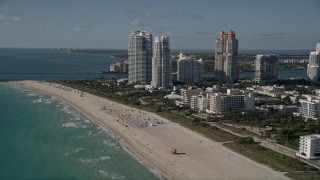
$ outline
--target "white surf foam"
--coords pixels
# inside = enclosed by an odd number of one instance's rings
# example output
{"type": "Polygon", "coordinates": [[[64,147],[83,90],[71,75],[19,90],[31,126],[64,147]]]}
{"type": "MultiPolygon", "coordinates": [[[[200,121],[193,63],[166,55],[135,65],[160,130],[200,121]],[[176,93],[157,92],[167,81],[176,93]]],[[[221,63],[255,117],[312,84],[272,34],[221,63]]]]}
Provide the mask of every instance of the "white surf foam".
{"type": "Polygon", "coordinates": [[[69,114],[70,114],[70,111],[67,106],[65,106],[60,110],[69,114]]]}
{"type": "Polygon", "coordinates": [[[69,127],[78,128],[75,124],[71,122],[66,122],[68,123],[62,124],[62,127],[71,128],[69,127]]]}
{"type": "Polygon", "coordinates": [[[36,100],[33,100],[33,103],[42,103],[43,102],[42,98],[40,98],[36,100]]]}
{"type": "Polygon", "coordinates": [[[108,160],[112,158],[109,156],[102,156],[98,158],[100,161],[108,160]]]}
{"type": "Polygon", "coordinates": [[[107,146],[113,147],[117,145],[116,143],[107,143],[107,146]]]}
{"type": "Polygon", "coordinates": [[[102,175],[106,177],[109,175],[106,171],[100,170],[97,171],[102,175]]]}
{"type": "Polygon", "coordinates": [[[97,163],[98,161],[98,159],[94,158],[79,158],[77,161],[84,163],[97,163]]]}
{"type": "Polygon", "coordinates": [[[103,131],[99,131],[101,132],[98,132],[92,135],[94,136],[98,135],[102,133],[103,133],[103,131]]]}
{"type": "Polygon", "coordinates": [[[77,153],[84,150],[84,148],[77,148],[73,150],[73,153],[77,153]]]}

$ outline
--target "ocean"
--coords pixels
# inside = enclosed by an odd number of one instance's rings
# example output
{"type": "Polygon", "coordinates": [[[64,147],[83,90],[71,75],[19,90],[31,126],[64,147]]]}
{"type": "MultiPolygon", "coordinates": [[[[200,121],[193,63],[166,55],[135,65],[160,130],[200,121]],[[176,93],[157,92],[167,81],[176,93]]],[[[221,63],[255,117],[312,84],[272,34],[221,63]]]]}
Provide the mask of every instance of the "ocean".
{"type": "MultiPolygon", "coordinates": [[[[5,83],[0,83],[0,179],[158,179],[153,173],[139,162],[127,151],[105,130],[95,124],[67,105],[50,96],[24,89],[5,83]]],[[[98,78],[102,76],[106,78],[122,78],[127,76],[123,74],[100,74],[99,70],[108,70],[111,63],[123,60],[111,58],[112,55],[126,53],[125,51],[108,51],[99,54],[87,53],[79,53],[46,49],[20,49],[0,48],[0,81],[9,80],[22,80],[26,79],[39,80],[82,79],[98,78]]]]}
{"type": "Polygon", "coordinates": [[[116,141],[113,138],[109,133],[86,118],[66,104],[57,100],[53,97],[21,88],[7,83],[0,83],[0,179],[158,179],[149,170],[140,163],[116,141]]]}

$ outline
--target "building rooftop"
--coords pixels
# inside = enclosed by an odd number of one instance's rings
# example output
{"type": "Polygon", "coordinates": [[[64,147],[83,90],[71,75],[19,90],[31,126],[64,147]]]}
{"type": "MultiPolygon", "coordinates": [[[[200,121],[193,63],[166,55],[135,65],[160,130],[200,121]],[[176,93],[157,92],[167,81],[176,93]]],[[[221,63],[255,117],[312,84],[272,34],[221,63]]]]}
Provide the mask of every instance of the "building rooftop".
{"type": "Polygon", "coordinates": [[[310,52],[310,55],[320,55],[320,52],[310,52]]]}
{"type": "Polygon", "coordinates": [[[305,138],[316,139],[320,139],[320,134],[314,134],[312,135],[300,136],[300,138],[305,138]]]}

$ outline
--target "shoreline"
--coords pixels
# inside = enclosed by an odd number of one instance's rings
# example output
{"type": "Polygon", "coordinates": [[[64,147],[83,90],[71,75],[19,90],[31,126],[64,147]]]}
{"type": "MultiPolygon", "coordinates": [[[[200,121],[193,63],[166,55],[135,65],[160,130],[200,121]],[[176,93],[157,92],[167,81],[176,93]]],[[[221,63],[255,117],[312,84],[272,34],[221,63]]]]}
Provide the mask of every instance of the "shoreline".
{"type": "Polygon", "coordinates": [[[12,83],[19,86],[53,96],[69,105],[96,124],[112,135],[115,140],[119,142],[124,149],[128,150],[131,155],[158,177],[162,179],[247,179],[276,179],[288,179],[283,172],[278,172],[271,169],[223,147],[221,143],[214,142],[200,135],[177,124],[160,117],[153,113],[143,111],[118,103],[86,93],[81,97],[77,90],[71,89],[68,91],[57,88],[57,84],[44,82],[32,81],[17,81],[12,83]],[[155,119],[160,120],[163,124],[148,125],[141,127],[133,127],[141,121],[145,121],[149,122],[155,119]],[[170,153],[170,148],[177,148],[179,155],[174,155],[170,153]]]}
{"type": "Polygon", "coordinates": [[[86,118],[87,118],[93,123],[98,126],[102,128],[103,132],[106,133],[111,136],[114,140],[118,142],[123,149],[125,151],[129,154],[137,161],[145,167],[153,174],[160,179],[164,179],[163,178],[160,173],[149,164],[147,164],[137,156],[137,154],[130,149],[130,147],[127,143],[127,142],[117,135],[117,133],[113,130],[105,126],[99,122],[93,117],[92,116],[81,109],[76,105],[59,96],[53,95],[48,93],[48,92],[29,86],[25,84],[20,83],[24,81],[9,81],[10,84],[34,91],[43,94],[55,97],[57,100],[62,102],[68,105],[78,112],[79,113],[86,118]]]}

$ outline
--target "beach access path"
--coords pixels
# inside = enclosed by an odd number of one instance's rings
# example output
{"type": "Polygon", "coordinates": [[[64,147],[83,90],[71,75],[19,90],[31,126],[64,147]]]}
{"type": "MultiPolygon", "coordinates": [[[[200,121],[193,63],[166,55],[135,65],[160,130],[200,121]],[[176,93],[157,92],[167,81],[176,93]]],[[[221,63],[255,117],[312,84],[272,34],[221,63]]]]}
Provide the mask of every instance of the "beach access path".
{"type": "Polygon", "coordinates": [[[199,134],[150,112],[143,111],[99,97],[86,93],[83,94],[77,90],[52,83],[33,81],[16,81],[14,84],[50,95],[56,97],[70,105],[97,124],[105,128],[126,148],[134,154],[142,163],[164,179],[195,179],[199,180],[204,179],[268,179],[272,180],[277,179],[289,179],[284,176],[284,172],[275,171],[270,168],[260,164],[234,152],[228,149],[218,142],[215,142],[199,134]],[[170,153],[172,148],[177,149],[177,154],[170,153]]]}

